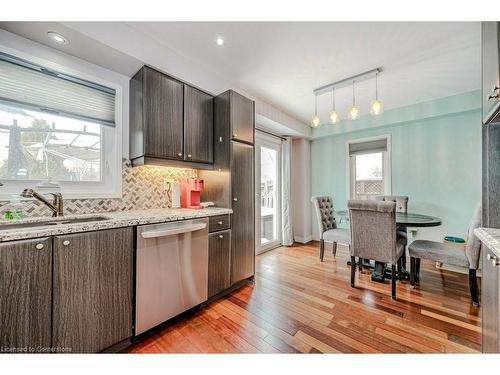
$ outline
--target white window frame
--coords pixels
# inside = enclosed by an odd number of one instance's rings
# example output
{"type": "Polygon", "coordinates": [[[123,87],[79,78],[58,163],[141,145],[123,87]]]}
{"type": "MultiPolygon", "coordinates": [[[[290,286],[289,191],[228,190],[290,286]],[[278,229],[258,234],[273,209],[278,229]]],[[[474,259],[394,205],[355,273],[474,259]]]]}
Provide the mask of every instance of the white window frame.
{"type": "MultiPolygon", "coordinates": [[[[115,127],[101,126],[102,137],[101,152],[101,182],[79,181],[71,181],[62,182],[56,181],[60,186],[60,191],[65,199],[113,198],[122,198],[122,142],[124,91],[122,85],[97,77],[93,75],[39,58],[30,54],[0,45],[0,51],[38,64],[74,76],[109,87],[115,90],[115,127]]],[[[10,200],[14,196],[18,196],[26,188],[35,189],[43,180],[8,180],[2,179],[0,189],[0,200],[10,200]]]]}
{"type": "Polygon", "coordinates": [[[346,141],[346,181],[347,185],[346,188],[348,193],[349,199],[355,199],[355,173],[352,172],[355,171],[355,158],[349,155],[349,146],[352,144],[361,143],[379,140],[386,140],[387,144],[387,151],[382,153],[383,161],[384,195],[392,195],[392,174],[391,167],[392,163],[391,152],[391,134],[385,134],[385,135],[356,139],[346,141]]]}

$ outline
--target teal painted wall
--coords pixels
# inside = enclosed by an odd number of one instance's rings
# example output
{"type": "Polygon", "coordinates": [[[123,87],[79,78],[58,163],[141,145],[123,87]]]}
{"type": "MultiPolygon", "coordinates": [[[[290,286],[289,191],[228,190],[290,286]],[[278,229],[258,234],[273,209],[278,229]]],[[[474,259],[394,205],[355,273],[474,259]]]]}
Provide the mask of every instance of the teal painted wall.
{"type": "MultiPolygon", "coordinates": [[[[387,134],[391,136],[392,195],[409,195],[409,211],[442,217],[443,226],[432,228],[419,228],[415,238],[440,240],[446,235],[457,235],[465,238],[469,221],[475,206],[481,200],[481,129],[480,96],[479,90],[472,92],[387,111],[377,118],[366,116],[356,121],[344,121],[337,125],[325,125],[313,131],[313,139],[311,147],[312,171],[312,195],[327,194],[333,197],[336,209],[345,209],[348,197],[347,186],[346,141],[387,134]]],[[[316,229],[312,235],[317,238],[316,229]]]]}

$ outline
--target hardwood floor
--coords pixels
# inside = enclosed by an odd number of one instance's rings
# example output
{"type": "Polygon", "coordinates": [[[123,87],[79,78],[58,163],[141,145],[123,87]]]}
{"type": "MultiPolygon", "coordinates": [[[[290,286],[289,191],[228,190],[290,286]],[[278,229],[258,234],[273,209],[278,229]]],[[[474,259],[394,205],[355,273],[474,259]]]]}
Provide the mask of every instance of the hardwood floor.
{"type": "Polygon", "coordinates": [[[127,349],[131,353],[476,353],[480,351],[480,310],[471,304],[466,275],[436,269],[432,263],[422,263],[421,282],[415,289],[411,289],[408,282],[397,282],[397,301],[391,300],[389,283],[383,284],[371,281],[368,269],[361,276],[357,270],[355,290],[350,287],[350,268],[346,265],[347,249],[339,247],[336,260],[326,248],[324,263],[319,262],[319,245],[315,243],[281,248],[257,256],[255,285],[247,285],[226,297],[192,313],[127,349]]]}

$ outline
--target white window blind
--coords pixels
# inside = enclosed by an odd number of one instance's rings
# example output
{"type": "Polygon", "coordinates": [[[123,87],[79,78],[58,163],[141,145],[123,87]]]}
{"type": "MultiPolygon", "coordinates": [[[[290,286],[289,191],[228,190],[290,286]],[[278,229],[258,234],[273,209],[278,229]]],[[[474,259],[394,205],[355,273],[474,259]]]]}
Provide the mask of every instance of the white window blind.
{"type": "Polygon", "coordinates": [[[358,155],[370,153],[382,152],[387,151],[387,138],[382,138],[384,139],[379,139],[368,141],[356,143],[349,143],[349,155],[358,155]]]}
{"type": "Polygon", "coordinates": [[[115,90],[107,87],[48,69],[4,53],[0,53],[0,101],[10,105],[47,112],[99,123],[103,125],[115,126],[115,90]]]}

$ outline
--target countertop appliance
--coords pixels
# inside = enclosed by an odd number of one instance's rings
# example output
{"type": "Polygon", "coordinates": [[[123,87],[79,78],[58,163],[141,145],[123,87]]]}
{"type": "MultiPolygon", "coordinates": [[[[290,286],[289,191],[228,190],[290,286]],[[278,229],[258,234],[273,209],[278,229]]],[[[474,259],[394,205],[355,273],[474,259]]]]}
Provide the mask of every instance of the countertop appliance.
{"type": "Polygon", "coordinates": [[[191,178],[189,179],[180,179],[181,189],[181,207],[184,208],[197,209],[201,209],[200,199],[201,193],[204,187],[204,180],[191,178]]]}
{"type": "Polygon", "coordinates": [[[208,286],[208,218],[139,226],[137,230],[136,292],[136,311],[135,334],[138,335],[191,308],[207,300],[208,286]]]}

